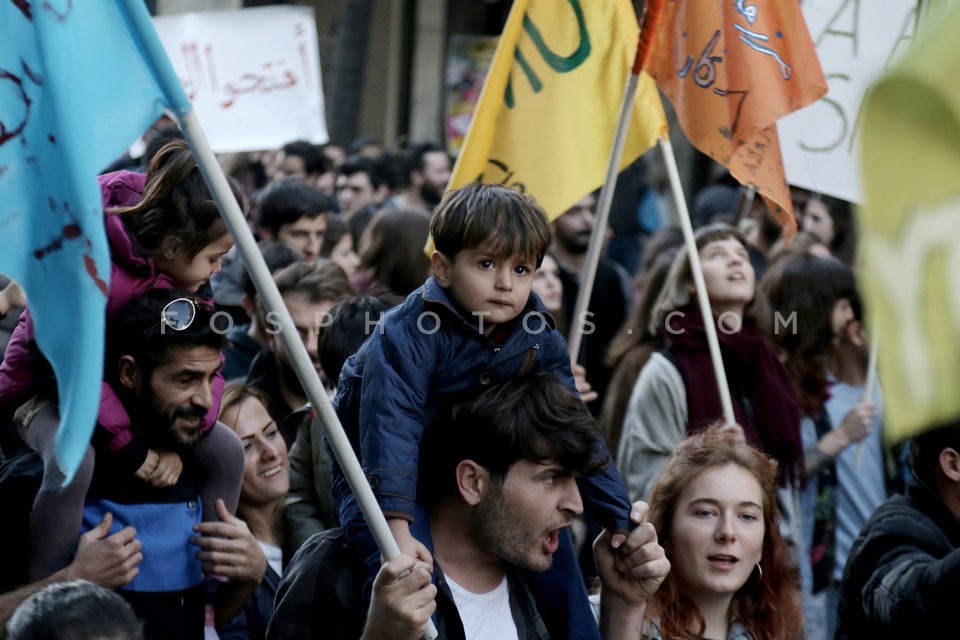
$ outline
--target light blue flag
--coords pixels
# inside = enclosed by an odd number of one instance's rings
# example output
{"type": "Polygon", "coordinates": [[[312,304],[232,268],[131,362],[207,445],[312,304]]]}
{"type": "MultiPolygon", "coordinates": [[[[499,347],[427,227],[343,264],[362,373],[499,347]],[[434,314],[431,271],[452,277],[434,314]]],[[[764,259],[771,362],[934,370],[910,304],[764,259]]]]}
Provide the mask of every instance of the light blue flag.
{"type": "Polygon", "coordinates": [[[0,272],[20,282],[26,290],[34,320],[38,346],[52,364],[58,383],[61,419],[56,451],[62,470],[71,478],[86,449],[96,420],[103,369],[105,307],[110,267],[97,176],[159,117],[167,105],[153,71],[140,52],[145,45],[130,28],[131,21],[150,21],[141,0],[53,0],[46,2],[0,2],[0,145],[0,272]]]}

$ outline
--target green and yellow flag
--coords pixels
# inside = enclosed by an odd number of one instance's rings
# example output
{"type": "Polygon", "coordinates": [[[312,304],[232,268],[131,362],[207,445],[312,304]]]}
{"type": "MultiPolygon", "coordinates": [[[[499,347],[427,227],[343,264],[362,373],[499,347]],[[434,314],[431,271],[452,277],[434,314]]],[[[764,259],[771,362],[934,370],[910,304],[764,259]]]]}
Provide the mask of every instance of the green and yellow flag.
{"type": "MultiPolygon", "coordinates": [[[[630,0],[515,0],[506,23],[462,149],[457,160],[448,188],[453,189],[472,182],[500,183],[533,196],[553,220],[571,207],[576,201],[603,184],[619,113],[638,40],[639,26],[630,0]]],[[[666,131],[666,122],[657,89],[650,77],[642,73],[629,131],[620,165],[623,169],[656,143],[660,134],[666,131]]]]}
{"type": "Polygon", "coordinates": [[[860,212],[862,247],[862,278],[868,309],[876,323],[880,343],[878,371],[885,395],[887,437],[892,440],[901,439],[960,416],[960,83],[956,82],[960,59],[960,5],[920,34],[903,59],[869,93],[864,106],[862,158],[866,204],[860,212]]]}

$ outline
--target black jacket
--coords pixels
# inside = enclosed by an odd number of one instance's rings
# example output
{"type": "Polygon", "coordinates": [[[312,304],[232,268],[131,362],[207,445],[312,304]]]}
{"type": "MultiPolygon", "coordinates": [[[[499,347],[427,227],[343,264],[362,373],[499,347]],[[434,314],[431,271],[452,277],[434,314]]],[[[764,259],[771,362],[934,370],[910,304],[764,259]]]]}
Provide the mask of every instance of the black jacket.
{"type": "MultiPolygon", "coordinates": [[[[628,278],[619,266],[611,260],[601,257],[598,265],[594,284],[587,310],[591,315],[587,316],[580,351],[577,362],[586,368],[587,380],[598,394],[598,399],[587,406],[594,415],[599,415],[613,372],[604,362],[609,345],[626,320],[630,303],[628,278]]],[[[559,275],[563,289],[563,309],[568,327],[573,327],[575,307],[580,288],[581,276],[560,264],[559,275]]]]}
{"type": "Polygon", "coordinates": [[[894,495],[878,508],[867,522],[853,546],[843,573],[836,640],[955,637],[960,593],[960,519],[953,515],[936,495],[914,476],[908,482],[905,495],[894,495]]]}
{"type": "Polygon", "coordinates": [[[263,640],[266,636],[267,627],[273,615],[275,600],[280,581],[280,577],[272,567],[268,565],[264,577],[253,593],[236,616],[226,624],[218,626],[216,630],[220,640],[263,640]]]}
{"type": "MultiPolygon", "coordinates": [[[[286,568],[277,591],[276,607],[267,632],[267,640],[312,640],[317,637],[338,640],[353,640],[361,636],[365,617],[362,604],[362,587],[366,572],[362,559],[347,543],[338,529],[331,529],[314,535],[300,548],[286,568]]],[[[510,603],[520,640],[548,640],[547,630],[539,614],[528,586],[518,570],[508,566],[507,575],[510,585],[510,603]]],[[[465,640],[464,630],[452,595],[440,568],[435,563],[433,574],[438,590],[435,620],[440,640],[465,640]]]]}

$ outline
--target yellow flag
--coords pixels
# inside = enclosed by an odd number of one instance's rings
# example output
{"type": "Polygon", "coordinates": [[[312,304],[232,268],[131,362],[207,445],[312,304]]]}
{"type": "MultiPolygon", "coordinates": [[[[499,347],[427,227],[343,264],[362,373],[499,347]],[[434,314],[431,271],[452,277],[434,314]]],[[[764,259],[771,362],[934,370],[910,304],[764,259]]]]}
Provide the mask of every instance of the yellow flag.
{"type": "MultiPolygon", "coordinates": [[[[468,132],[448,186],[450,190],[475,181],[504,184],[534,197],[552,220],[603,183],[626,84],[637,45],[639,30],[636,15],[629,0],[515,0],[499,43],[468,132]]],[[[622,170],[656,143],[658,137],[667,127],[657,88],[645,73],[640,80],[626,144],[620,164],[622,170]]]]}
{"type": "Polygon", "coordinates": [[[862,157],[866,205],[860,212],[862,247],[862,276],[868,311],[878,328],[879,352],[878,373],[884,389],[888,439],[898,440],[960,416],[960,83],[956,82],[960,59],[960,9],[958,5],[918,38],[900,63],[870,91],[864,107],[862,157]]]}

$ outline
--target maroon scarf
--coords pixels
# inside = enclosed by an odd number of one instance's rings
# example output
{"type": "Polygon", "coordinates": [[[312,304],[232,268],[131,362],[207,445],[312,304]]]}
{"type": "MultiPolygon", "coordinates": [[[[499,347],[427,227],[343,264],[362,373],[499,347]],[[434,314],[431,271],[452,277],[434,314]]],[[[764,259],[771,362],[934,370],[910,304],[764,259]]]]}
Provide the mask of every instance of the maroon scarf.
{"type": "MultiPolygon", "coordinates": [[[[777,460],[782,470],[783,482],[803,481],[803,452],[800,431],[800,411],[790,382],[774,351],[760,331],[746,319],[740,333],[717,332],[736,420],[743,428],[748,442],[777,460]]],[[[669,356],[678,364],[687,391],[688,431],[698,429],[723,418],[723,412],[711,360],[701,313],[694,303],[682,309],[684,316],[671,319],[670,325],[674,332],[684,329],[682,333],[664,333],[669,356]]]]}

